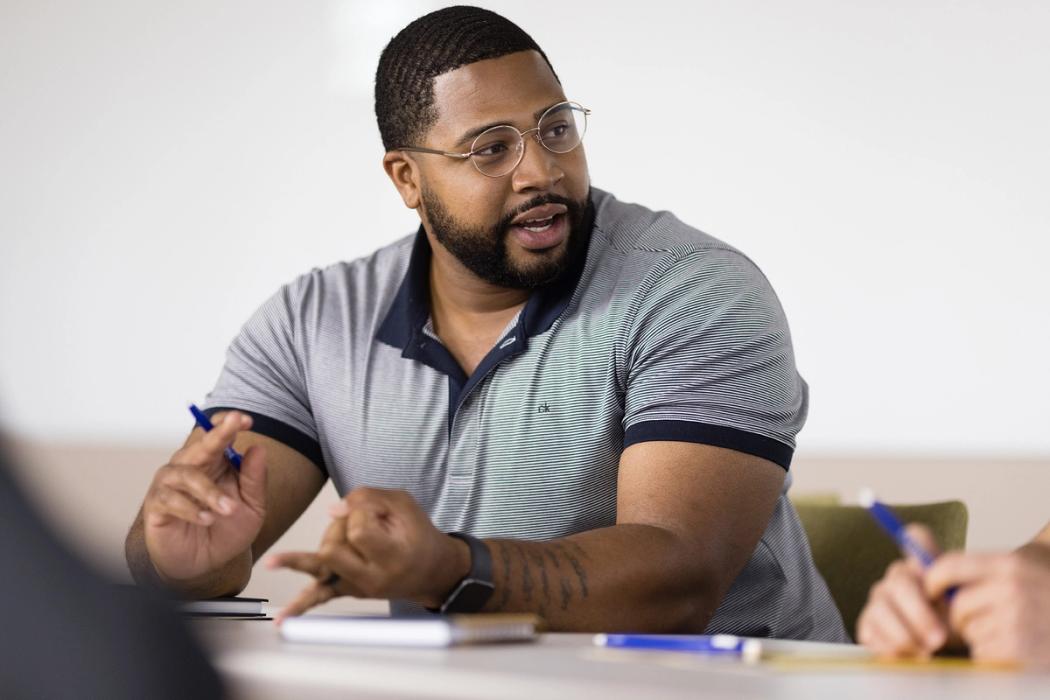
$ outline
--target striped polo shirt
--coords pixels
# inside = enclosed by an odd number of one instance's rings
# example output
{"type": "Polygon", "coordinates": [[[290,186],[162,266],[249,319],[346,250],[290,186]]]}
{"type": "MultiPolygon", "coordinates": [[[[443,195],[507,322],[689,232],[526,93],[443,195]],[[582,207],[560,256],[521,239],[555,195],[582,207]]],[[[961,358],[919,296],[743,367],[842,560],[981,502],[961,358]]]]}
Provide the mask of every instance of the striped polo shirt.
{"type": "MultiPolygon", "coordinates": [[[[788,326],[774,291],[754,263],[734,248],[688,226],[670,214],[619,201],[609,194],[592,188],[587,249],[555,284],[536,290],[471,376],[466,374],[434,333],[429,312],[429,245],[422,230],[360,259],[314,270],[285,285],[249,319],[231,345],[220,377],[206,404],[211,412],[231,407],[253,415],[255,431],[281,441],[309,458],[332,479],[340,495],[360,486],[405,490],[415,498],[440,530],[465,532],[481,537],[547,540],[616,524],[617,472],[621,453],[628,445],[655,439],[704,443],[759,456],[788,469],[807,408],[807,388],[795,367],[788,326]]],[[[707,632],[846,641],[841,619],[811,557],[804,531],[786,496],[790,473],[771,519],[754,552],[711,619],[707,632]]]]}

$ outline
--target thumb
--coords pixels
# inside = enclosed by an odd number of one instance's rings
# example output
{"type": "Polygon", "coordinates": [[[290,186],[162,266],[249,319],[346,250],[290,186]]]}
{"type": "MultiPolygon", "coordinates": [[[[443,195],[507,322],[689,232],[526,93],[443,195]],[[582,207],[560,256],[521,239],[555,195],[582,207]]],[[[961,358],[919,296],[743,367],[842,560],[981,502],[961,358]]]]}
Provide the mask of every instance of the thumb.
{"type": "Polygon", "coordinates": [[[243,457],[238,483],[241,498],[249,508],[258,513],[264,513],[266,504],[266,487],[267,479],[266,452],[264,447],[255,444],[247,450],[243,457]]]}
{"type": "MultiPolygon", "coordinates": [[[[931,530],[926,526],[919,524],[911,524],[905,527],[905,531],[910,539],[934,559],[942,552],[931,530]]],[[[910,551],[905,547],[903,551],[907,558],[909,567],[918,574],[925,570],[926,563],[921,561],[915,552],[910,551]]]]}

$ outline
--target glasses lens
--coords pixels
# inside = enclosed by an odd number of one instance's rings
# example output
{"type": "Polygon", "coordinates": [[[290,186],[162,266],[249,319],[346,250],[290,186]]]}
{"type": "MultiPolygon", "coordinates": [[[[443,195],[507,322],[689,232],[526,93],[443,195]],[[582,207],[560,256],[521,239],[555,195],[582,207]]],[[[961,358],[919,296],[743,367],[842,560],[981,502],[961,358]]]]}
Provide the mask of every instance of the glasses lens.
{"type": "Polygon", "coordinates": [[[553,107],[542,116],[538,125],[539,129],[539,138],[544,147],[555,153],[566,153],[577,147],[581,142],[587,127],[587,117],[584,108],[576,103],[566,102],[553,107]]]}
{"type": "Polygon", "coordinates": [[[523,144],[519,133],[513,128],[506,126],[499,126],[485,131],[475,139],[471,151],[471,157],[478,170],[485,175],[496,177],[506,174],[515,168],[520,159],[523,144]]]}

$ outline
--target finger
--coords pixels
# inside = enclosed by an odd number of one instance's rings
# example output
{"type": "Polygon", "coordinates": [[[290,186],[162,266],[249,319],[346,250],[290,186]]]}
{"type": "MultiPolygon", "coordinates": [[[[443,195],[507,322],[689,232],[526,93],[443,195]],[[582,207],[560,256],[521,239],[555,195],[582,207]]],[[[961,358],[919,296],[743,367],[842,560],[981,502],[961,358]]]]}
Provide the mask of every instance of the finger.
{"type": "Polygon", "coordinates": [[[402,491],[369,487],[358,487],[347,494],[344,499],[350,510],[361,508],[368,508],[381,515],[386,513],[393,509],[395,502],[401,497],[402,491]]]}
{"type": "Polygon", "coordinates": [[[392,546],[392,540],[380,516],[376,513],[367,509],[353,509],[347,518],[346,533],[346,540],[351,546],[365,561],[374,562],[381,562],[389,552],[392,546]]]}
{"type": "Polygon", "coordinates": [[[898,618],[897,614],[885,599],[881,597],[870,602],[865,623],[865,642],[878,656],[887,657],[896,657],[917,654],[919,650],[906,627],[898,618]]]}
{"type": "Polygon", "coordinates": [[[282,609],[275,617],[275,624],[280,625],[288,617],[300,615],[311,608],[329,601],[336,596],[335,590],[330,586],[315,582],[302,590],[296,598],[282,609]]]}
{"type": "Polygon", "coordinates": [[[252,424],[252,419],[247,415],[236,411],[232,411],[225,414],[219,422],[199,440],[188,446],[184,451],[188,457],[198,463],[209,463],[221,458],[226,447],[232,444],[238,432],[249,430],[252,424]]]}
{"type": "Polygon", "coordinates": [[[989,583],[983,582],[960,588],[954,597],[949,608],[949,620],[952,627],[957,630],[963,638],[969,642],[973,637],[973,624],[981,618],[990,616],[994,618],[1006,602],[1001,591],[997,591],[998,587],[989,583]]]}
{"type": "Polygon", "coordinates": [[[147,515],[147,520],[153,525],[160,525],[172,518],[196,525],[210,526],[215,520],[215,515],[202,506],[196,501],[184,493],[171,487],[160,485],[153,493],[147,515]]]}
{"type": "Polygon", "coordinates": [[[253,445],[244,453],[240,472],[238,476],[238,485],[240,496],[247,506],[257,512],[265,512],[266,502],[267,476],[266,449],[260,445],[253,445]]]}
{"type": "Polygon", "coordinates": [[[268,569],[287,568],[319,578],[327,577],[330,572],[324,569],[324,564],[318,554],[309,552],[284,552],[269,556],[265,562],[268,569]]]}
{"type": "Polygon", "coordinates": [[[912,638],[920,648],[932,652],[939,648],[948,640],[948,629],[926,597],[920,576],[907,565],[890,568],[885,581],[885,599],[900,620],[907,628],[912,638]]]}
{"type": "Polygon", "coordinates": [[[958,552],[949,552],[939,557],[924,575],[924,584],[928,597],[939,598],[949,589],[978,583],[993,573],[999,564],[998,560],[1006,558],[999,555],[978,554],[958,552]]]}
{"type": "Polygon", "coordinates": [[[215,512],[224,515],[229,515],[235,510],[236,504],[234,500],[225,495],[223,491],[209,478],[194,467],[172,465],[161,479],[163,485],[186,493],[215,512]]]}
{"type": "Polygon", "coordinates": [[[870,621],[881,631],[881,636],[890,646],[894,654],[915,654],[928,652],[940,646],[947,637],[947,632],[936,616],[923,594],[919,577],[903,559],[890,565],[884,578],[873,587],[866,612],[870,621]]]}
{"type": "MultiPolygon", "coordinates": [[[[857,634],[857,641],[879,657],[891,657],[896,656],[894,647],[885,636],[876,617],[862,615],[862,618],[858,621],[857,634]]],[[[868,615],[868,608],[865,608],[865,614],[868,615]]]]}
{"type": "MultiPolygon", "coordinates": [[[[935,558],[942,552],[931,530],[923,525],[914,523],[908,525],[905,530],[909,538],[931,556],[935,558]]],[[[909,563],[910,568],[917,573],[922,573],[925,569],[925,564],[921,561],[911,552],[905,550],[905,554],[909,563]]]]}
{"type": "Polygon", "coordinates": [[[985,662],[999,662],[1016,660],[1017,656],[1011,637],[1003,627],[999,624],[994,615],[979,615],[968,620],[966,628],[959,632],[969,648],[971,656],[975,660],[985,662]]]}

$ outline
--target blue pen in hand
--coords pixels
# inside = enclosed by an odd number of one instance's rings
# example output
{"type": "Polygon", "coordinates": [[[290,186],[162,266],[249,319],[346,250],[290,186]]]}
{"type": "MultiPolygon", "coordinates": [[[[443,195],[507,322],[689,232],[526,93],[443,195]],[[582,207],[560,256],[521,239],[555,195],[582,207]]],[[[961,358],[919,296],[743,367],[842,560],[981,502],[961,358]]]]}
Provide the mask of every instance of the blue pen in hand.
{"type": "MultiPolygon", "coordinates": [[[[887,506],[878,501],[872,489],[863,489],[858,496],[858,501],[861,506],[868,510],[877,523],[891,536],[900,548],[917,559],[924,568],[928,568],[934,563],[935,557],[927,551],[907,533],[904,525],[887,506]]],[[[947,591],[945,595],[950,600],[957,590],[953,588],[947,591]]]]}
{"type": "MultiPolygon", "coordinates": [[[[189,403],[189,409],[195,419],[197,425],[207,432],[213,430],[214,427],[207,415],[202,412],[194,403],[189,403]]],[[[225,456],[235,470],[239,472],[241,467],[242,457],[232,446],[227,446],[224,451],[225,456]]]]}

